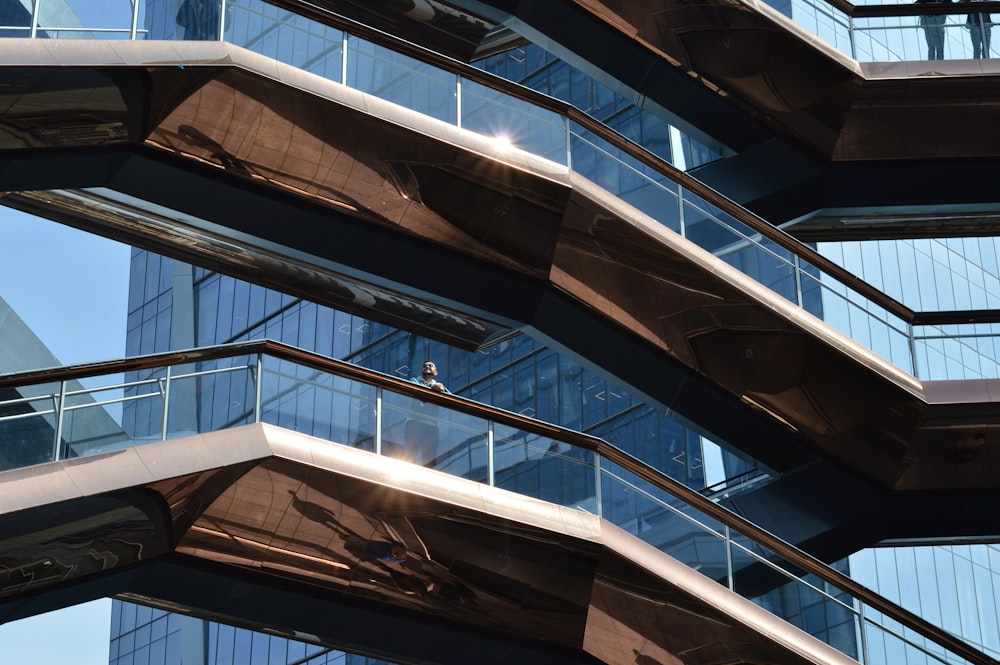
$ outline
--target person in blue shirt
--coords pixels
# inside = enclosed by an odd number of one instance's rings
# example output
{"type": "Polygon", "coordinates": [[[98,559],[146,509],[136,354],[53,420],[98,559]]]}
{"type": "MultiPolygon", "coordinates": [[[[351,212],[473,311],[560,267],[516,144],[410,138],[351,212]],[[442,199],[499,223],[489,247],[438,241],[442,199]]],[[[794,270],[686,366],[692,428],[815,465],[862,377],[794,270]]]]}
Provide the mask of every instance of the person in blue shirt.
{"type": "MultiPolygon", "coordinates": [[[[438,406],[431,403],[421,402],[415,406],[416,415],[406,423],[405,436],[406,440],[404,457],[418,464],[432,465],[438,456],[439,436],[438,406]]],[[[442,382],[437,381],[438,371],[434,362],[428,360],[423,363],[420,376],[411,378],[411,382],[438,393],[451,394],[442,382]]]]}
{"type": "Polygon", "coordinates": [[[412,378],[411,381],[435,391],[445,393],[449,393],[448,389],[441,382],[437,381],[438,371],[434,362],[428,360],[423,363],[420,376],[412,378]]]}

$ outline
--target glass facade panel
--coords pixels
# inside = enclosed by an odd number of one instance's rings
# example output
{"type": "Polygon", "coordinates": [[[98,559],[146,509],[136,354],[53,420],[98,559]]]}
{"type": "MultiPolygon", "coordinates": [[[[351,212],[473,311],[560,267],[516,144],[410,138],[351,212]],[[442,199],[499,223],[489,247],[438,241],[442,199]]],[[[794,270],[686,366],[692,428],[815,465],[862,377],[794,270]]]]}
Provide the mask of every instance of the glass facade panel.
{"type": "MultiPolygon", "coordinates": [[[[1000,576],[996,566],[979,565],[977,561],[989,561],[999,555],[1000,547],[993,545],[962,545],[952,547],[936,546],[864,550],[850,557],[850,570],[853,578],[878,593],[899,601],[931,623],[960,636],[996,659],[1000,653],[997,647],[996,596],[994,592],[1000,576]]],[[[881,646],[888,645],[897,653],[905,653],[910,662],[946,662],[923,654],[914,655],[912,646],[905,648],[900,638],[870,635],[867,643],[881,646]]],[[[909,639],[922,648],[931,649],[922,638],[910,635],[909,639]]]]}

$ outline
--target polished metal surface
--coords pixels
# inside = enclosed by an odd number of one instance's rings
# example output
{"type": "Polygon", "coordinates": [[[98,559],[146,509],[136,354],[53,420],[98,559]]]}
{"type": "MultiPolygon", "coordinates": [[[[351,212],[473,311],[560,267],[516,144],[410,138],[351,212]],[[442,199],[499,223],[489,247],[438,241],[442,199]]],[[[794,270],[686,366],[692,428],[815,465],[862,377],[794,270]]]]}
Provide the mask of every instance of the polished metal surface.
{"type": "MultiPolygon", "coordinates": [[[[26,391],[32,386],[62,382],[98,382],[104,377],[234,358],[254,357],[259,354],[388,391],[433,402],[446,409],[471,415],[512,429],[592,452],[759,544],[835,588],[848,593],[895,620],[939,640],[945,639],[897,606],[876,595],[797,547],[815,538],[809,534],[813,524],[824,519],[824,511],[816,504],[840,507],[841,519],[830,519],[820,531],[843,531],[845,506],[854,505],[880,527],[865,526],[869,539],[893,541],[923,539],[934,543],[992,533],[1000,527],[989,518],[991,507],[971,509],[963,497],[956,502],[931,493],[921,493],[900,505],[857,482],[848,487],[814,464],[763,484],[768,492],[743,490],[733,498],[709,498],[599,438],[451,394],[429,394],[417,384],[267,339],[70,366],[49,368],[0,375],[0,391],[26,391]],[[785,506],[769,505],[760,495],[766,494],[785,506]]],[[[935,449],[927,445],[930,476],[942,468],[939,458],[947,456],[950,462],[971,463],[988,452],[984,426],[976,414],[989,413],[984,404],[997,401],[998,381],[930,382],[926,388],[930,399],[918,441],[951,432],[951,439],[935,449]],[[980,444],[976,449],[958,449],[953,444],[970,438],[980,444]]],[[[858,542],[840,533],[835,536],[841,552],[850,553],[858,542]]],[[[939,481],[933,479],[917,479],[921,487],[939,481]]],[[[828,555],[825,560],[841,558],[828,555]]]]}
{"type": "MultiPolygon", "coordinates": [[[[751,522],[716,502],[602,440],[451,394],[427,394],[426,390],[412,383],[313,353],[271,341],[263,340],[92,363],[73,367],[56,367],[0,376],[0,391],[23,390],[33,385],[60,382],[91,381],[127,373],[160,369],[263,354],[268,358],[285,360],[330,375],[345,378],[394,393],[400,393],[426,400],[431,399],[448,410],[463,412],[524,433],[597,453],[599,467],[607,469],[606,461],[647,482],[703,515],[775,554],[780,559],[850,597],[921,636],[973,663],[984,663],[983,656],[960,640],[918,617],[908,610],[877,594],[774,534],[790,532],[788,528],[772,530],[756,515],[757,522],[751,522]]],[[[30,501],[44,503],[49,500],[48,492],[53,491],[58,499],[72,494],[75,484],[97,495],[105,489],[109,478],[114,478],[116,484],[126,485],[139,469],[127,458],[117,460],[116,467],[99,475],[84,475],[94,470],[83,466],[83,473],[75,475],[72,482],[56,490],[68,476],[64,474],[46,474],[44,468],[27,469],[20,474],[9,474],[7,479],[12,481],[25,474],[35,478],[39,473],[50,476],[40,495],[23,492],[28,501],[17,513],[18,517],[8,531],[15,532],[23,529],[18,523],[37,526],[33,516],[40,511],[23,507],[32,505],[30,501]]],[[[908,515],[917,514],[922,524],[916,535],[925,540],[931,539],[926,522],[946,523],[958,534],[959,514],[949,514],[946,520],[934,517],[934,510],[908,505],[891,519],[879,519],[883,499],[869,497],[864,510],[879,523],[890,522],[892,526],[881,535],[886,540],[911,540],[911,533],[903,523],[908,515]]],[[[846,496],[843,488],[825,486],[813,476],[808,488],[795,493],[794,504],[803,512],[790,520],[801,535],[817,517],[815,507],[804,506],[804,498],[815,495],[829,503],[829,496],[837,496],[837,505],[859,501],[859,496],[846,496]]],[[[251,457],[241,459],[240,463],[202,478],[199,502],[206,494],[217,495],[227,484],[247,471],[253,455],[259,455],[263,450],[246,445],[251,457]]],[[[780,579],[767,575],[752,564],[732,571],[743,594],[761,593],[779,583],[780,579]]],[[[141,496],[132,492],[130,500],[146,510],[139,516],[139,526],[143,526],[148,541],[137,552],[148,558],[154,552],[163,552],[165,540],[157,537],[157,530],[142,522],[152,520],[157,514],[156,504],[140,500],[141,496]]],[[[67,511],[60,502],[58,530],[86,540],[94,526],[91,515],[80,511],[81,505],[67,511]]],[[[75,572],[93,570],[93,566],[79,566],[68,561],[64,553],[58,557],[64,568],[53,567],[50,559],[42,558],[42,570],[49,574],[32,573],[31,578],[46,583],[79,578],[75,572]]],[[[150,570],[122,583],[132,589],[131,594],[144,594],[160,598],[155,604],[169,610],[177,609],[170,604],[181,601],[174,595],[148,588],[148,578],[159,574],[150,570]]],[[[206,612],[210,611],[201,600],[209,587],[216,588],[230,575],[216,569],[199,573],[210,576],[188,584],[197,591],[197,598],[187,600],[206,612]]],[[[729,574],[707,561],[698,561],[707,565],[696,569],[716,580],[727,579],[729,574]]],[[[173,570],[174,562],[165,565],[160,556],[156,561],[172,569],[166,575],[192,580],[194,572],[189,566],[182,571],[173,570]]],[[[990,528],[979,511],[965,511],[979,529],[990,528]]],[[[788,509],[767,510],[766,519],[789,518],[788,509]]],[[[247,622],[257,621],[266,629],[273,630],[273,619],[255,618],[242,614],[247,622]]],[[[121,513],[120,504],[103,508],[102,513],[121,513]]],[[[970,403],[983,398],[967,390],[964,396],[970,403]]],[[[122,523],[113,527],[125,532],[134,531],[122,523]]],[[[169,463],[157,463],[157,471],[162,472],[169,467],[169,463]]],[[[615,547],[619,552],[636,551],[633,547],[615,547]]],[[[617,589],[629,586],[619,579],[614,582],[617,589]]],[[[194,450],[192,458],[212,451],[194,450]]],[[[748,492],[738,494],[744,507],[748,492]]],[[[41,531],[52,532],[51,526],[42,524],[41,531]]],[[[971,386],[975,391],[989,386],[971,386]]],[[[176,472],[183,474],[186,467],[181,466],[176,472]]],[[[113,555],[113,561],[121,561],[120,555],[113,555]]],[[[777,482],[786,483],[789,477],[783,477],[777,482]]],[[[8,542],[7,550],[18,547],[8,542]]],[[[103,499],[95,505],[106,505],[107,501],[103,499]]],[[[209,458],[215,465],[223,462],[209,458]]],[[[82,507],[92,509],[89,501],[82,507]]],[[[953,395],[952,402],[963,396],[953,395]]],[[[624,618],[616,617],[614,621],[622,622],[624,618]]]]}
{"type": "Polygon", "coordinates": [[[838,143],[843,115],[863,82],[858,64],[804,30],[765,3],[739,0],[710,0],[692,3],[669,0],[616,1],[576,0],[577,4],[610,26],[650,47],[659,57],[695,77],[722,96],[730,98],[754,114],[757,119],[783,134],[797,137],[811,149],[830,154],[838,143]]]}
{"type": "MultiPolygon", "coordinates": [[[[1000,72],[1000,61],[993,59],[897,63],[858,63],[838,52],[762,2],[738,0],[679,2],[672,0],[622,2],[587,0],[535,3],[512,0],[452,0],[454,4],[507,23],[550,52],[722,154],[722,158],[692,168],[691,175],[774,224],[781,224],[830,208],[906,206],[935,210],[948,205],[988,205],[996,203],[995,184],[1000,178],[1000,162],[982,157],[1000,155],[1000,141],[994,132],[977,129],[991,127],[998,103],[991,91],[1000,72]]],[[[873,8],[887,15],[914,15],[919,9],[910,4],[869,8],[834,2],[848,17],[873,8]]]]}
{"type": "Polygon", "coordinates": [[[845,114],[840,139],[832,155],[834,161],[852,161],[902,159],[962,159],[996,157],[1000,154],[1000,138],[994,132],[981,129],[990,127],[1000,108],[1000,102],[994,93],[1000,70],[1000,62],[990,59],[863,64],[864,82],[845,114]]]}
{"type": "MultiPolygon", "coordinates": [[[[616,47],[624,61],[625,40],[648,50],[643,58],[637,48],[631,53],[633,65],[644,70],[671,67],[726,100],[733,110],[749,115],[770,131],[823,158],[837,162],[1000,155],[1000,139],[990,134],[971,136],[967,128],[987,126],[997,110],[997,102],[989,92],[1000,69],[1000,64],[988,59],[861,64],[831,46],[765,3],[742,0],[703,0],[699,2],[672,0],[571,0],[547,4],[544,11],[507,0],[456,1],[457,6],[488,7],[511,23],[538,32],[533,41],[551,40],[570,56],[588,61],[610,73],[619,65],[610,54],[616,47]],[[567,34],[580,11],[591,20],[593,35],[603,34],[612,46],[603,54],[567,34]]],[[[683,119],[717,136],[726,136],[724,128],[711,127],[721,117],[710,112],[701,120],[690,114],[683,119]]],[[[669,109],[680,109],[663,98],[676,90],[636,89],[669,109]]]]}
{"type": "Polygon", "coordinates": [[[833,460],[885,490],[995,489],[976,477],[945,470],[914,485],[910,471],[928,453],[916,440],[928,408],[917,381],[567,169],[225,43],[95,42],[5,40],[0,47],[16,49],[5,113],[0,118],[9,140],[0,188],[62,221],[262,283],[434,336],[440,321],[444,340],[463,336],[472,347],[507,326],[527,330],[698,426],[782,472],[818,460],[833,460]],[[149,223],[124,213],[111,215],[84,198],[44,190],[87,188],[129,201],[133,211],[153,207],[149,223]]]}
{"type": "MultiPolygon", "coordinates": [[[[161,559],[199,560],[252,580],[268,580],[301,592],[305,603],[315,596],[383,610],[387,624],[413,622],[498,634],[542,652],[577,653],[581,662],[632,663],[647,660],[703,665],[741,663],[850,663],[855,661],[595,516],[265,425],[253,425],[31,468],[29,473],[1,473],[0,517],[7,540],[19,539],[19,548],[5,552],[10,570],[31,570],[61,547],[81,553],[106,552],[104,541],[129,540],[134,530],[156,545],[119,559],[107,557],[70,575],[35,580],[33,594],[58,593],[66,581],[95,582],[94,592],[133,594],[144,587],[131,588],[112,573],[161,559]],[[101,502],[121,502],[137,516],[130,532],[120,520],[97,519],[76,521],[76,533],[56,529],[68,516],[101,502]],[[88,487],[73,486],[84,477],[88,487]]],[[[418,653],[436,663],[462,662],[449,643],[383,638],[376,644],[363,644],[337,624],[315,616],[311,622],[276,621],[269,629],[332,646],[375,652],[408,662],[418,653]]],[[[5,620],[18,613],[18,597],[27,590],[21,580],[8,577],[0,591],[5,620]]],[[[245,626],[256,611],[244,597],[244,615],[230,602],[228,616],[211,616],[245,626]]],[[[195,614],[223,603],[206,590],[199,604],[186,608],[195,614]]],[[[184,587],[183,579],[160,581],[160,585],[184,587]]],[[[147,599],[153,603],[177,602],[169,597],[147,599]]]]}

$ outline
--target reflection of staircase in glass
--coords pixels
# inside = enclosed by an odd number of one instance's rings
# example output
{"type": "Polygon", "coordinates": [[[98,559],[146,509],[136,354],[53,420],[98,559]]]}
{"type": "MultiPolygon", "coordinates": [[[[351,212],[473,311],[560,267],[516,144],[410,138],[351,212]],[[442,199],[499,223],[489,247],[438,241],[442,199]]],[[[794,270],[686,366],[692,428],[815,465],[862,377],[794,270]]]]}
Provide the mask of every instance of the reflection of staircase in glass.
{"type": "MultiPolygon", "coordinates": [[[[0,390],[41,382],[51,386],[83,378],[109,381],[123,373],[134,378],[123,385],[126,430],[136,433],[134,452],[156,456],[158,440],[180,441],[187,455],[218,455],[216,440],[224,430],[236,433],[262,422],[320,437],[309,444],[313,460],[348,449],[407,459],[412,451],[405,440],[387,446],[415,418],[438,432],[436,455],[424,466],[452,475],[544,501],[524,506],[566,506],[580,519],[603,518],[711,579],[783,616],[773,599],[788,595],[766,593],[789,584],[798,599],[788,620],[794,621],[807,605],[823,606],[855,627],[880,631],[887,640],[911,643],[911,648],[942,648],[977,664],[992,662],[958,640],[856,584],[849,579],[600,440],[459,397],[429,392],[417,385],[271,342],[255,342],[0,377],[0,390]],[[897,621],[921,637],[910,639],[890,628],[897,621]],[[195,419],[186,413],[193,395],[200,408],[195,419]],[[329,449],[320,442],[344,444],[329,449]]],[[[210,491],[228,492],[257,460],[277,454],[271,442],[284,440],[279,430],[265,429],[267,444],[260,450],[233,439],[226,445],[248,446],[226,463],[229,470],[160,479],[157,491],[181,511],[173,516],[191,528],[185,553],[217,552],[211,556],[228,563],[243,561],[248,551],[261,546],[275,557],[282,547],[229,537],[221,517],[196,524],[214,500],[210,491]],[[169,497],[194,483],[201,504],[184,507],[169,497]],[[230,544],[219,552],[219,537],[230,544]]],[[[122,451],[86,457],[93,462],[79,466],[72,460],[95,452],[89,442],[67,437],[58,461],[0,477],[0,483],[48,473],[88,474],[91,464],[110,465],[122,451]]],[[[384,479],[419,467],[389,461],[371,466],[384,479]]],[[[22,528],[35,506],[20,505],[4,517],[22,528]]],[[[835,647],[857,658],[859,644],[842,640],[843,631],[831,631],[835,647]]],[[[134,485],[99,490],[101,479],[88,494],[111,496],[134,485]]],[[[286,560],[280,566],[287,574],[298,575],[299,555],[294,566],[286,560]]],[[[267,477],[289,473],[275,460],[267,477]]],[[[22,587],[13,583],[4,593],[16,595],[22,587]]],[[[531,521],[532,510],[510,519],[531,521]]],[[[125,523],[136,510],[122,507],[125,523]]],[[[76,527],[68,522],[59,527],[71,533],[76,527]]]]}

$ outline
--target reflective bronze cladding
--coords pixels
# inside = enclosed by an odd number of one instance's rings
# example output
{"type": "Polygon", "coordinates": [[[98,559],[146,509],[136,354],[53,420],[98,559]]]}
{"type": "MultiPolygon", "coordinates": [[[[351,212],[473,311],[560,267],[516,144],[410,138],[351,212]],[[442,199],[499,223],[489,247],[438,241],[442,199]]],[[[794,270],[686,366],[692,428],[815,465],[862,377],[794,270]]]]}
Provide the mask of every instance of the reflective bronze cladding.
{"type": "MultiPolygon", "coordinates": [[[[61,531],[59,511],[91,511],[93,505],[118,501],[144,517],[137,526],[151,533],[140,540],[158,544],[120,559],[108,557],[75,574],[76,588],[52,577],[34,583],[32,603],[44,603],[46,594],[112,594],[253,628],[266,625],[271,633],[405,662],[462,663],[474,654],[479,662],[602,663],[671,662],[705,665],[741,663],[848,665],[852,660],[750,602],[593,515],[265,425],[252,425],[1,474],[0,518],[7,539],[19,539],[20,547],[5,559],[13,571],[40,566],[56,545],[83,552],[104,552],[102,541],[131,537],[118,521],[90,520],[86,534],[61,531]],[[268,589],[282,589],[284,603],[264,603],[268,589]],[[362,616],[376,622],[378,630],[355,625],[362,616]],[[207,571],[214,573],[202,586],[191,584],[207,571]]],[[[21,599],[29,589],[9,578],[0,590],[0,607],[8,619],[28,610],[21,599]]]]}
{"type": "MultiPolygon", "coordinates": [[[[944,205],[995,205],[1000,161],[982,158],[1000,154],[998,133],[979,129],[993,126],[999,103],[994,92],[1000,64],[997,59],[860,63],[839,52],[765,3],[740,0],[645,0],[629,1],[569,0],[535,3],[512,0],[452,0],[451,4],[477,10],[499,23],[507,23],[558,57],[718,152],[721,157],[704,164],[687,164],[691,175],[774,224],[784,224],[825,209],[861,207],[884,211],[889,206],[923,207],[932,212],[944,205]]],[[[834,0],[830,12],[842,12],[846,23],[854,17],[889,16],[903,27],[916,24],[916,15],[925,5],[856,6],[834,0]]],[[[945,10],[962,14],[960,5],[945,10]]]]}
{"type": "Polygon", "coordinates": [[[675,413],[782,472],[818,459],[833,459],[879,487],[890,489],[968,489],[965,477],[948,474],[910,486],[919,427],[928,409],[918,382],[693,245],[565,168],[224,43],[119,43],[5,40],[0,47],[17,48],[21,65],[9,67],[16,85],[0,124],[10,148],[0,177],[9,202],[35,205],[38,213],[280,288],[285,280],[291,292],[428,333],[442,321],[442,339],[462,337],[475,346],[506,325],[531,331],[675,413]],[[152,203],[163,208],[149,221],[105,211],[69,194],[31,190],[106,188],[108,200],[125,194],[135,209],[152,203]]]}
{"type": "MultiPolygon", "coordinates": [[[[538,5],[507,0],[453,0],[452,5],[477,7],[496,21],[508,21],[577,66],[597,68],[689,123],[737,151],[750,147],[746,137],[733,136],[723,127],[725,112],[704,112],[717,106],[703,97],[689,106],[669,96],[696,97],[695,85],[725,100],[733,111],[750,116],[776,134],[825,159],[844,162],[874,160],[1000,155],[1000,139],[993,135],[970,137],[967,128],[988,126],[999,104],[991,93],[1000,65],[988,60],[919,61],[859,64],[765,3],[736,0],[566,0],[538,5]],[[675,69],[676,77],[664,73],[667,68],[675,69]],[[603,49],[591,48],[592,43],[602,43],[603,49]]],[[[849,12],[854,8],[845,1],[837,10],[849,12]]]]}

